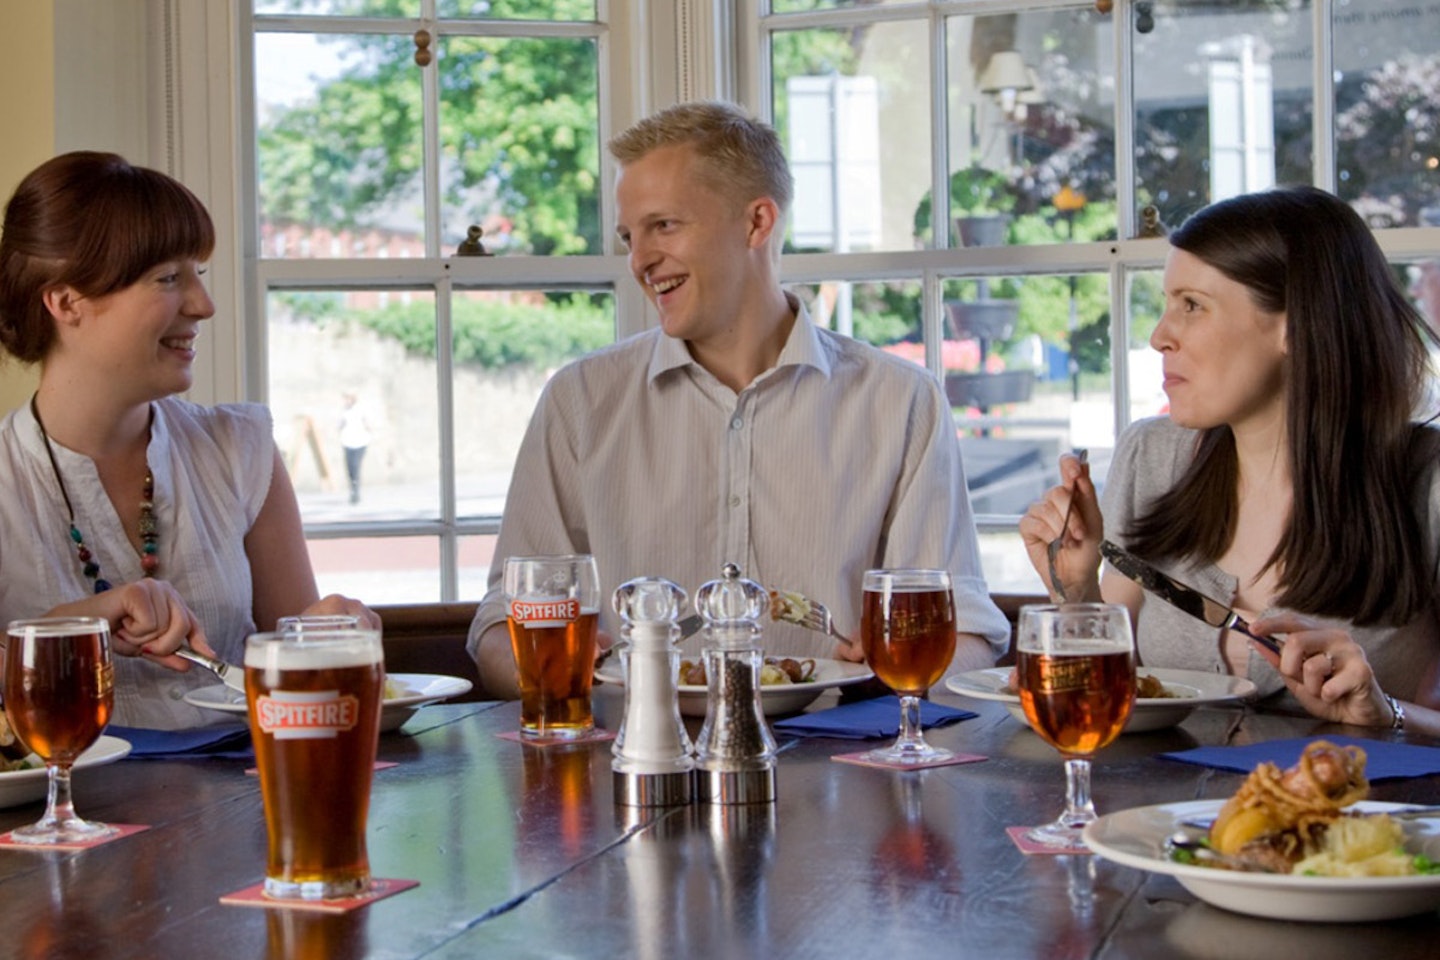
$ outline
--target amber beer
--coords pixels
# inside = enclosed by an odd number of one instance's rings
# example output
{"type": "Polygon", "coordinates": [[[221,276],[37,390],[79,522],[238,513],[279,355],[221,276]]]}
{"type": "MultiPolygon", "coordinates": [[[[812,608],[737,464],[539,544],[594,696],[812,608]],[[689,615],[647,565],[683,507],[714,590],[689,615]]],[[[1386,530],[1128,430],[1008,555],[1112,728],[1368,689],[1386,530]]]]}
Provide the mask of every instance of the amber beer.
{"type": "Polygon", "coordinates": [[[590,698],[595,658],[599,603],[598,569],[593,557],[586,554],[505,558],[503,582],[508,628],[515,660],[521,701],[520,735],[527,739],[578,739],[594,729],[590,698]]]}
{"type": "Polygon", "coordinates": [[[1060,752],[1068,756],[1089,756],[1112,742],[1124,727],[1133,705],[1135,676],[1133,656],[1127,651],[1080,652],[1055,655],[1023,650],[1017,651],[1017,678],[1022,707],[1033,729],[1060,752]]]}
{"type": "Polygon", "coordinates": [[[10,722],[20,740],[45,762],[68,766],[98,739],[112,713],[114,676],[109,651],[108,626],[104,620],[85,618],[56,619],[22,622],[11,627],[5,651],[3,701],[10,722]]]}
{"type": "Polygon", "coordinates": [[[863,596],[861,640],[867,662],[880,680],[899,694],[921,695],[940,679],[953,656],[956,640],[953,594],[949,589],[911,588],[897,585],[888,590],[866,590],[863,596]]]}
{"type": "Polygon", "coordinates": [[[582,610],[577,599],[554,601],[512,600],[507,620],[516,664],[521,700],[521,733],[530,737],[574,738],[593,730],[591,695],[598,624],[598,610],[582,610]]]}
{"type": "Polygon", "coordinates": [[[268,896],[286,899],[330,899],[361,894],[369,884],[370,875],[365,836],[384,682],[383,656],[379,631],[335,630],[288,634],[256,634],[247,641],[245,663],[247,702],[268,832],[268,853],[264,890],[268,896]]]}

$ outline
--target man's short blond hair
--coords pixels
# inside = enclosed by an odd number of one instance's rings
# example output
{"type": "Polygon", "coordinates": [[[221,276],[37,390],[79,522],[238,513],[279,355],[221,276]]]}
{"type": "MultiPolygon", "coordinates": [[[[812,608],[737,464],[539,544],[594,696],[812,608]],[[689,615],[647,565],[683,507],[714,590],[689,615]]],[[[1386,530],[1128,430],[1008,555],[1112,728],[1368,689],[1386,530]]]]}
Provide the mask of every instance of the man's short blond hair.
{"type": "Polygon", "coordinates": [[[622,168],[663,147],[693,145],[700,167],[700,174],[717,193],[743,205],[763,195],[775,201],[783,220],[793,198],[793,179],[775,129],[743,112],[737,105],[720,101],[697,101],[673,106],[643,119],[609,140],[609,150],[622,168]]]}

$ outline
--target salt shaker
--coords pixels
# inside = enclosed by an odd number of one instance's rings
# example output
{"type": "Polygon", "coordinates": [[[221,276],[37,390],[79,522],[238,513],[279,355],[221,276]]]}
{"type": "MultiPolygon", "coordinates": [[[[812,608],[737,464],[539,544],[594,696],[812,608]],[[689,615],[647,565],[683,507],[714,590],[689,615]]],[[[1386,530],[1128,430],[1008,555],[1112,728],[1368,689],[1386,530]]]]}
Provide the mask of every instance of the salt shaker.
{"type": "Polygon", "coordinates": [[[647,807],[689,804],[692,798],[693,765],[692,747],[680,717],[678,705],[679,652],[674,643],[679,638],[678,615],[687,598],[684,589],[663,578],[635,578],[619,586],[613,597],[613,607],[623,620],[619,650],[624,678],[625,701],[624,716],[612,748],[615,801],[621,805],[647,807]]]}
{"type": "Polygon", "coordinates": [[[721,579],[707,582],[696,593],[695,608],[705,622],[703,656],[707,679],[707,714],[697,742],[697,788],[703,801],[721,804],[767,803],[775,800],[776,743],[762,713],[760,680],[762,661],[760,618],[769,610],[770,597],[760,584],[741,577],[737,565],[726,563],[721,579]]]}

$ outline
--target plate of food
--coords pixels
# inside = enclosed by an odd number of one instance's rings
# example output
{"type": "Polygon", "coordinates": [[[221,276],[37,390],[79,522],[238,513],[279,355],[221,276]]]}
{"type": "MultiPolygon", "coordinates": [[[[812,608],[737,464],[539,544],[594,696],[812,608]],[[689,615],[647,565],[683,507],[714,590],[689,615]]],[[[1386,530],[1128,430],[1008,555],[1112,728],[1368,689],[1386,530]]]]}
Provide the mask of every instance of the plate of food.
{"type": "MultiPolygon", "coordinates": [[[[796,712],[807,706],[826,689],[862,682],[872,677],[873,673],[866,664],[832,659],[803,659],[766,657],[761,679],[761,703],[765,716],[776,716],[796,712]]],[[[702,663],[697,657],[681,661],[679,693],[679,707],[682,715],[704,717],[707,709],[707,686],[702,663]]],[[[606,683],[623,684],[624,678],[616,658],[610,658],[596,670],[596,678],[606,683]]]]}
{"type": "MultiPolygon", "coordinates": [[[[47,772],[40,758],[32,754],[20,761],[10,761],[18,766],[0,772],[0,808],[12,807],[45,798],[47,791],[47,772]]],[[[78,771],[90,767],[117,761],[130,753],[132,744],[121,738],[103,735],[77,759],[72,767],[72,771],[78,771]]]]}
{"type": "Polygon", "coordinates": [[[1095,854],[1117,863],[1173,877],[1197,898],[1219,908],[1271,919],[1328,922],[1363,922],[1397,918],[1440,908],[1440,817],[1404,818],[1411,805],[1363,800],[1369,788],[1363,777],[1364,751],[1319,741],[1310,744],[1295,766],[1282,772],[1272,764],[1260,764],[1231,799],[1182,802],[1143,807],[1102,816],[1086,828],[1083,838],[1095,854]],[[1175,834],[1202,837],[1203,849],[1227,858],[1225,862],[1177,849],[1167,840],[1175,834]]]}
{"type": "MultiPolygon", "coordinates": [[[[446,675],[395,673],[386,676],[380,723],[381,732],[393,731],[402,725],[422,706],[467,693],[472,687],[470,680],[446,675]]],[[[244,695],[220,683],[192,690],[184,696],[185,701],[197,707],[234,714],[245,714],[247,709],[244,695]]]]}
{"type": "MultiPolygon", "coordinates": [[[[1137,671],[1137,698],[1123,733],[1137,733],[1163,729],[1180,723],[1198,706],[1244,700],[1257,695],[1256,685],[1247,679],[1227,675],[1177,669],[1140,667],[1137,671]]],[[[1011,714],[1028,725],[1013,680],[1013,667],[995,667],[953,675],[945,680],[946,687],[955,694],[976,699],[1003,702],[1011,714]]]]}

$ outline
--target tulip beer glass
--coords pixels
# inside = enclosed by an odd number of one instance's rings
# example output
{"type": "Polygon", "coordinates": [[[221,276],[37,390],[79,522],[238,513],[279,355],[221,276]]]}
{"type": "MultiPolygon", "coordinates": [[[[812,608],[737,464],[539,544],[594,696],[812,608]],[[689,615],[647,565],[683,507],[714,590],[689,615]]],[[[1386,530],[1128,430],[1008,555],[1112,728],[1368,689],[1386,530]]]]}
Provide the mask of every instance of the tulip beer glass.
{"type": "Polygon", "coordinates": [[[505,560],[503,588],[507,606],[507,617],[521,698],[521,737],[530,738],[577,739],[593,730],[590,694],[594,669],[599,603],[598,571],[593,556],[586,555],[546,557],[512,557],[505,560]]]}
{"type": "Polygon", "coordinates": [[[928,745],[921,734],[919,698],[944,674],[956,647],[955,611],[950,574],[946,570],[898,569],[894,570],[869,570],[864,574],[861,638],[866,660],[877,677],[901,697],[901,724],[899,738],[891,747],[868,752],[867,757],[880,762],[895,764],[931,762],[951,758],[952,752],[928,745]]]}
{"type": "Polygon", "coordinates": [[[115,827],[85,821],[74,814],[70,788],[71,766],[78,757],[96,741],[107,724],[113,708],[113,668],[110,657],[108,622],[101,618],[61,617],[10,621],[4,661],[3,701],[8,719],[19,739],[45,762],[49,782],[46,812],[37,823],[12,831],[15,842],[34,844],[84,843],[115,834],[115,827]]]}
{"type": "Polygon", "coordinates": [[[1066,758],[1067,789],[1066,808],[1054,822],[1027,832],[1028,839],[1053,847],[1082,851],[1087,849],[1080,835],[1085,825],[1097,817],[1090,796],[1090,756],[1114,740],[1127,722],[1135,696],[1135,654],[1128,608],[1119,604],[1076,603],[1055,605],[1028,605],[1021,608],[1017,636],[1017,681],[1022,707],[1032,728],[1066,758]]]}
{"type": "Polygon", "coordinates": [[[365,835],[385,672],[379,631],[343,629],[299,634],[261,633],[247,639],[245,661],[247,703],[267,826],[268,850],[264,889],[267,896],[284,899],[334,899],[362,894],[371,882],[365,835]]]}

